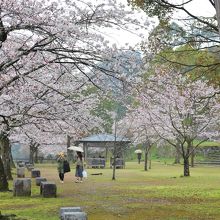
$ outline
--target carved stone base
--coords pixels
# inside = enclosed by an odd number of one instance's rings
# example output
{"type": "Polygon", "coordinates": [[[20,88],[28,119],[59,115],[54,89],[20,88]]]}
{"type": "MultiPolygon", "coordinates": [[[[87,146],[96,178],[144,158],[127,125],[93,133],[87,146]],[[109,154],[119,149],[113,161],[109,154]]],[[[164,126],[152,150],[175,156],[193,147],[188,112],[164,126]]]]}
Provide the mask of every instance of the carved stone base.
{"type": "Polygon", "coordinates": [[[18,167],[17,170],[17,177],[20,178],[25,178],[25,167],[18,167]]]}
{"type": "Polygon", "coordinates": [[[60,219],[63,220],[87,220],[87,214],[84,212],[81,211],[83,210],[79,207],[64,207],[60,208],[60,219]]]}
{"type": "Polygon", "coordinates": [[[20,179],[15,179],[13,183],[13,195],[16,196],[31,196],[31,179],[29,178],[18,178],[20,179]]]}
{"type": "Polygon", "coordinates": [[[56,197],[57,188],[55,183],[51,182],[41,182],[40,188],[40,192],[42,196],[47,198],[56,197]]]}
{"type": "Polygon", "coordinates": [[[37,187],[38,186],[42,185],[41,184],[41,182],[45,182],[48,180],[46,178],[42,177],[36,177],[35,179],[37,187]]]}
{"type": "Polygon", "coordinates": [[[40,177],[40,170],[38,169],[34,169],[32,170],[31,171],[31,177],[33,178],[40,177]]]}
{"type": "Polygon", "coordinates": [[[87,220],[87,216],[85,212],[64,212],[62,216],[61,215],[61,220],[87,220]]]}

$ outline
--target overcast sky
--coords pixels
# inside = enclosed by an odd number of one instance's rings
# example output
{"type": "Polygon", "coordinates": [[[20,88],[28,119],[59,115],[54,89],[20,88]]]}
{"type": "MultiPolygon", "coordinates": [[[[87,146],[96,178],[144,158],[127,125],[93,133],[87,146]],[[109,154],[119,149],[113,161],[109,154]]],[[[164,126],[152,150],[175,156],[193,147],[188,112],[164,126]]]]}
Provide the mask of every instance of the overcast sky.
{"type": "MultiPolygon", "coordinates": [[[[206,16],[204,17],[213,16],[215,13],[215,11],[214,7],[211,6],[211,3],[207,0],[193,0],[192,2],[188,4],[185,8],[191,12],[193,14],[199,16],[206,16]]],[[[181,13],[181,16],[185,16],[185,14],[183,13],[181,13]]],[[[184,0],[181,0],[182,1],[184,2],[184,0]]],[[[177,0],[179,1],[181,1],[179,0],[177,0]]]]}
{"type": "MultiPolygon", "coordinates": [[[[211,5],[208,0],[194,0],[185,8],[188,10],[193,14],[199,16],[212,16],[215,14],[215,10],[211,5]]],[[[115,31],[111,31],[113,32],[109,33],[109,37],[113,39],[110,40],[112,41],[119,45],[124,45],[127,43],[132,46],[134,46],[139,43],[144,39],[139,37],[135,34],[129,34],[129,33],[125,31],[121,32],[115,31]]],[[[136,12],[137,17],[141,18],[142,19],[147,19],[147,15],[142,11],[138,10],[136,12]]],[[[179,12],[174,16],[177,18],[182,18],[186,16],[187,15],[183,12],[179,12]]],[[[148,26],[148,31],[146,30],[140,31],[140,32],[145,34],[145,38],[147,39],[147,35],[150,30],[151,30],[153,26],[149,27],[148,26]]],[[[117,0],[121,2],[122,2],[127,5],[127,0],[117,0]]],[[[175,0],[180,3],[181,3],[187,0],[175,0]]],[[[154,21],[156,23],[157,23],[155,19],[154,21]]]]}

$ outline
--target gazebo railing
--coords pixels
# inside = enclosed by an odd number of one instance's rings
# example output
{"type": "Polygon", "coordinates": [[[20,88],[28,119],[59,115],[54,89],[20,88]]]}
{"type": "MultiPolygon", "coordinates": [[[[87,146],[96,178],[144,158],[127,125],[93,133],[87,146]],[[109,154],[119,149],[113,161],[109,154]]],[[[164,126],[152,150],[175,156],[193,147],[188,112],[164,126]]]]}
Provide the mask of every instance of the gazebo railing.
{"type": "Polygon", "coordinates": [[[86,160],[86,164],[87,168],[105,168],[106,162],[105,158],[87,158],[86,160]]]}
{"type": "MultiPolygon", "coordinates": [[[[116,158],[116,168],[125,168],[125,162],[123,158],[116,158]]],[[[114,167],[113,166],[114,159],[112,158],[110,158],[110,168],[114,167]]]]}

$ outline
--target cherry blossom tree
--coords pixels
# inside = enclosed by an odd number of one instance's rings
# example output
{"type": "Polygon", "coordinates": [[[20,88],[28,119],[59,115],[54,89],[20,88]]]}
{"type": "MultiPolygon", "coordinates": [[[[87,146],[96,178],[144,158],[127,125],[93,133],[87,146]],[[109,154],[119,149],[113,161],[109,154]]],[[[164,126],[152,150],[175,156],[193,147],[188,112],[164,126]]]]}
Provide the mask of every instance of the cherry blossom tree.
{"type": "MultiPolygon", "coordinates": [[[[67,80],[64,76],[58,82],[55,76],[53,77],[44,78],[44,83],[41,83],[39,79],[37,83],[26,79],[22,81],[16,81],[12,89],[11,87],[7,88],[7,93],[1,95],[1,105],[0,109],[2,118],[4,123],[1,124],[2,135],[0,141],[2,152],[2,158],[5,169],[6,176],[8,179],[12,179],[10,164],[10,144],[9,140],[12,133],[16,133],[19,128],[22,129],[23,133],[30,137],[30,146],[37,146],[42,143],[41,138],[42,140],[46,133],[53,133],[54,131],[58,131],[64,135],[65,133],[77,133],[83,126],[89,128],[92,124],[95,128],[94,124],[95,120],[91,124],[90,120],[95,118],[90,116],[91,109],[93,109],[97,99],[97,95],[92,94],[88,95],[83,95],[83,91],[86,91],[87,87],[85,86],[78,87],[79,80],[70,84],[71,80],[67,80]],[[35,135],[40,131],[42,135],[35,135]],[[44,86],[45,83],[49,86],[44,86]],[[59,91],[56,87],[60,88],[59,91]]],[[[22,134],[19,134],[18,142],[22,141],[22,134]]]]}
{"type": "MultiPolygon", "coordinates": [[[[112,61],[115,57],[114,55],[117,50],[117,46],[112,47],[108,40],[105,39],[104,31],[114,28],[131,30],[131,23],[136,28],[140,27],[138,21],[132,18],[131,11],[125,11],[124,5],[117,5],[115,1],[109,1],[104,4],[94,3],[83,1],[77,3],[66,0],[59,4],[55,1],[51,1],[47,3],[44,1],[18,1],[12,0],[8,1],[2,0],[0,12],[0,49],[1,62],[0,69],[0,95],[3,95],[3,101],[11,96],[18,81],[31,91],[34,89],[29,83],[36,84],[34,90],[38,90],[40,86],[44,86],[48,89],[38,95],[40,100],[46,94],[50,93],[52,89],[63,96],[62,85],[56,83],[62,76],[69,80],[68,86],[74,81],[77,86],[74,91],[76,95],[79,89],[87,83],[97,86],[99,75],[103,73],[113,77],[117,77],[117,68],[120,63],[118,59],[115,59],[117,64],[112,70],[106,69],[99,65],[102,61],[112,61]]],[[[7,120],[11,120],[8,114],[1,114],[1,125],[7,120]]],[[[64,82],[65,88],[67,88],[67,81],[64,82]]],[[[20,92],[24,92],[22,88],[20,92]]]]}
{"type": "Polygon", "coordinates": [[[192,81],[188,78],[172,71],[158,71],[157,75],[149,77],[149,81],[143,87],[139,96],[140,108],[150,116],[151,125],[160,137],[179,150],[184,161],[184,176],[190,176],[189,165],[189,157],[194,154],[197,147],[202,143],[219,135],[219,130],[214,130],[214,129],[220,118],[220,105],[218,101],[218,91],[204,81],[199,80],[197,81],[192,81]],[[193,143],[194,140],[199,140],[199,143],[195,147],[193,143]],[[180,150],[178,147],[180,143],[180,150]]]}
{"type": "MultiPolygon", "coordinates": [[[[49,2],[32,0],[28,1],[5,0],[1,0],[0,15],[0,113],[1,148],[4,152],[4,158],[8,158],[10,136],[20,130],[32,126],[28,131],[34,135],[35,128],[44,133],[48,132],[51,133],[53,129],[58,127],[65,132],[71,127],[77,127],[71,131],[84,130],[85,127],[90,129],[92,125],[89,112],[96,100],[91,93],[89,97],[82,94],[91,86],[95,86],[103,90],[107,90],[106,85],[98,85],[103,79],[103,74],[120,79],[122,74],[118,70],[121,61],[115,58],[118,50],[116,45],[112,46],[106,37],[105,32],[110,29],[127,30],[135,30],[140,27],[139,22],[132,15],[132,11],[126,11],[122,4],[116,4],[115,0],[110,0],[103,3],[84,1],[76,2],[65,0],[60,2],[54,1],[49,2]],[[111,70],[105,68],[100,64],[105,61],[116,62],[111,70]]],[[[4,165],[7,162],[3,158],[4,165]]],[[[40,143],[38,139],[36,143],[40,143]]]]}
{"type": "MultiPolygon", "coordinates": [[[[83,80],[83,77],[74,76],[74,79],[66,75],[60,76],[58,81],[56,75],[42,78],[40,73],[37,80],[31,81],[28,77],[21,81],[16,81],[13,86],[7,88],[7,93],[1,95],[1,105],[0,109],[2,117],[5,121],[1,125],[2,132],[4,133],[1,147],[6,152],[10,152],[9,141],[12,132],[17,134],[17,141],[21,142],[22,138],[22,133],[28,137],[29,141],[25,140],[22,142],[30,142],[32,146],[42,146],[48,145],[48,139],[51,145],[51,136],[52,135],[63,134],[64,137],[67,134],[77,138],[83,133],[88,133],[92,131],[92,129],[99,127],[99,119],[90,113],[97,103],[98,94],[88,93],[89,87],[88,85],[79,86],[79,82],[83,80]],[[51,133],[50,136],[45,134],[51,133]],[[18,132],[19,128],[22,132],[18,132]],[[40,135],[36,135],[40,132],[40,135]]],[[[4,162],[9,168],[10,161],[4,162]]],[[[7,176],[11,176],[9,170],[6,171],[7,176]]],[[[6,159],[10,157],[5,154],[4,158],[6,159]]],[[[57,139],[56,139],[53,143],[57,142],[57,139]]]]}
{"type": "MultiPolygon", "coordinates": [[[[48,2],[32,0],[28,1],[5,0],[1,0],[0,19],[1,31],[0,35],[1,49],[1,66],[0,64],[1,80],[0,91],[22,77],[30,76],[32,73],[47,72],[49,68],[58,71],[62,67],[71,72],[77,71],[86,76],[88,81],[93,82],[93,78],[88,73],[89,68],[104,70],[97,63],[104,60],[106,61],[114,58],[114,54],[117,50],[117,46],[112,47],[104,34],[107,29],[117,29],[130,30],[132,23],[137,29],[139,24],[137,19],[132,19],[132,11],[125,11],[124,6],[117,4],[112,0],[107,1],[103,4],[93,3],[85,1],[75,2],[64,0],[58,4],[57,0],[48,2]]],[[[113,72],[106,71],[105,74],[114,75],[113,72]]]]}
{"type": "MultiPolygon", "coordinates": [[[[91,3],[84,1],[77,3],[66,0],[59,4],[55,1],[51,1],[47,3],[44,1],[18,1],[12,0],[8,1],[2,0],[0,12],[0,49],[1,62],[0,69],[0,94],[3,99],[1,102],[10,102],[12,93],[18,92],[15,88],[19,83],[23,83],[23,87],[20,92],[24,90],[37,91],[38,100],[43,99],[45,95],[51,95],[51,90],[66,97],[71,95],[63,92],[63,88],[69,88],[73,93],[73,87],[75,94],[71,94],[72,101],[84,84],[89,84],[98,86],[99,80],[99,76],[104,73],[112,77],[118,77],[119,73],[116,68],[120,63],[118,59],[115,59],[117,65],[110,70],[98,65],[104,61],[109,61],[113,62],[117,50],[117,46],[112,47],[108,40],[105,39],[104,32],[108,29],[116,28],[119,29],[131,29],[131,23],[135,28],[139,28],[139,24],[137,20],[132,18],[130,10],[126,12],[123,5],[117,5],[115,1],[109,1],[104,4],[95,3],[91,3]],[[56,83],[61,77],[67,79],[61,84],[56,83]],[[39,93],[39,87],[43,86],[47,88],[39,93]],[[74,82],[75,87],[71,84],[74,82]]],[[[3,107],[7,114],[1,114],[1,126],[7,121],[15,120],[7,109],[9,107],[3,107]]],[[[22,106],[18,114],[22,117],[22,106]]],[[[30,99],[28,92],[26,100],[30,99]]]]}
{"type": "MultiPolygon", "coordinates": [[[[52,96],[47,97],[46,94],[39,102],[36,98],[36,95],[32,97],[34,99],[30,99],[30,93],[29,96],[29,104],[26,100],[25,111],[23,113],[23,117],[20,124],[12,130],[12,135],[15,133],[13,137],[13,141],[16,141],[15,138],[16,136],[17,141],[21,141],[24,143],[25,141],[30,140],[34,145],[38,144],[43,145],[58,143],[64,143],[66,140],[66,135],[71,135],[72,137],[79,138],[79,134],[83,132],[87,132],[92,131],[92,129],[99,126],[99,121],[98,117],[93,116],[90,112],[95,107],[98,100],[96,95],[82,95],[82,91],[72,100],[71,98],[65,97],[64,92],[61,96],[58,92],[57,95],[53,90],[52,96]]],[[[26,97],[21,96],[14,100],[18,100],[24,104],[26,97]]],[[[20,105],[15,101],[14,106],[15,113],[18,112],[17,106],[20,107],[20,105]]],[[[69,92],[71,87],[67,87],[69,92]]],[[[74,95],[73,92],[69,94],[74,95]]]]}
{"type": "Polygon", "coordinates": [[[130,107],[130,108],[125,117],[120,121],[120,125],[122,132],[123,133],[129,136],[129,137],[135,145],[140,144],[144,145],[144,170],[147,171],[148,167],[151,168],[150,160],[149,161],[149,167],[148,165],[148,159],[150,159],[150,154],[150,152],[152,148],[160,138],[158,137],[157,133],[151,126],[151,119],[148,113],[145,109],[141,108],[141,104],[140,106],[138,105],[139,106],[134,107],[136,106],[130,107]]]}

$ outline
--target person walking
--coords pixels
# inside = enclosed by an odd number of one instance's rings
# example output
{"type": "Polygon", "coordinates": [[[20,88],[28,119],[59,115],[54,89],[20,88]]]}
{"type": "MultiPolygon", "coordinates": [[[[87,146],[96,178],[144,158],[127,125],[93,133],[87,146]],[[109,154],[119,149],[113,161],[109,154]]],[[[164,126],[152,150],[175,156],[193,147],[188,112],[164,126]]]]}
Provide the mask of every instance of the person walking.
{"type": "Polygon", "coordinates": [[[76,153],[77,153],[76,167],[76,171],[75,173],[76,181],[74,182],[78,183],[81,183],[83,178],[83,168],[84,170],[83,163],[83,157],[82,152],[77,151],[76,153]]]}
{"type": "Polygon", "coordinates": [[[64,183],[64,166],[65,156],[63,152],[61,152],[58,154],[57,163],[57,168],[59,176],[60,182],[63,183],[64,183]]]}

